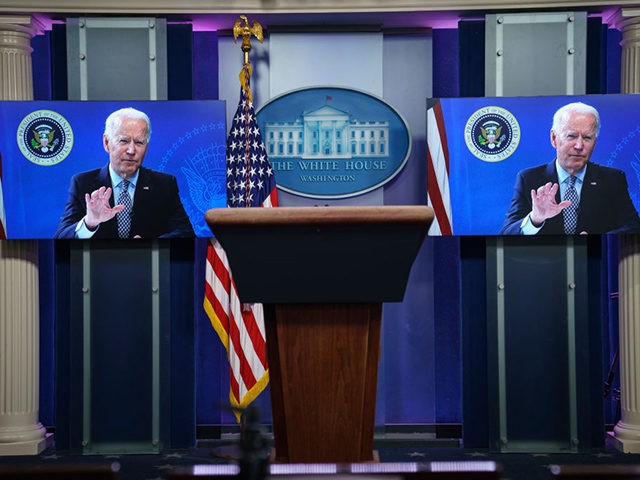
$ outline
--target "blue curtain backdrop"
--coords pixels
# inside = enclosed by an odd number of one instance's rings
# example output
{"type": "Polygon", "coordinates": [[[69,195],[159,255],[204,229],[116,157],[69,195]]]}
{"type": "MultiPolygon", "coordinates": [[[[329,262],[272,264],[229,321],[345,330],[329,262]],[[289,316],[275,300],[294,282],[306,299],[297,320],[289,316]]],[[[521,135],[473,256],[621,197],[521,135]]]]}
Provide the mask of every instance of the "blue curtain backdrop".
{"type": "MultiPolygon", "coordinates": [[[[421,267],[412,272],[412,285],[403,304],[385,306],[384,336],[378,423],[462,423],[462,386],[463,364],[462,311],[470,307],[461,296],[461,269],[472,268],[482,275],[483,259],[475,256],[481,248],[482,239],[466,238],[465,252],[472,254],[462,259],[460,238],[427,238],[417,260],[421,267]],[[426,322],[422,311],[413,308],[412,299],[425,296],[425,292],[433,302],[433,322],[426,322]],[[429,387],[417,392],[411,387],[417,377],[427,378],[429,387]],[[427,329],[432,329],[433,341],[428,340],[427,329]]],[[[194,358],[197,424],[235,424],[232,415],[221,409],[220,404],[228,399],[228,369],[225,352],[202,309],[205,241],[199,238],[194,245],[195,270],[192,299],[195,315],[194,358]]],[[[482,22],[466,22],[460,29],[434,30],[433,95],[442,98],[469,95],[461,86],[472,85],[483,88],[483,76],[477,55],[472,63],[464,61],[471,45],[474,52],[482,51],[477,40],[483,31],[482,22]]],[[[40,417],[44,425],[55,426],[54,390],[65,385],[55,385],[54,345],[55,313],[54,303],[64,301],[56,283],[55,246],[53,241],[40,241],[41,366],[40,371],[40,417]]],[[[35,99],[45,100],[66,98],[65,46],[48,34],[32,39],[35,99]]],[[[189,84],[170,88],[176,98],[188,98],[187,91],[195,99],[216,99],[218,95],[217,33],[213,32],[191,32],[193,42],[192,83],[189,75],[189,84]]],[[[619,31],[604,29],[602,46],[606,61],[602,93],[615,93],[619,80],[619,31]]],[[[610,318],[603,327],[607,332],[605,354],[606,372],[617,346],[615,276],[611,273],[605,295],[613,301],[607,304],[610,318]]],[[[608,240],[605,250],[610,273],[617,269],[616,257],[611,247],[615,240],[608,240]]],[[[268,389],[257,401],[265,421],[270,421],[268,389]]],[[[481,406],[487,399],[464,391],[464,400],[481,406]]],[[[611,422],[616,408],[609,403],[606,421],[611,422]]],[[[171,81],[180,83],[181,75],[174,75],[171,81]]],[[[483,341],[481,335],[474,339],[474,346],[483,341]]],[[[473,380],[481,384],[485,380],[481,377],[473,380]]],[[[399,193],[396,202],[404,200],[399,193]]],[[[423,198],[413,200],[423,204],[423,198]]],[[[474,307],[482,307],[480,300],[474,307]]]]}

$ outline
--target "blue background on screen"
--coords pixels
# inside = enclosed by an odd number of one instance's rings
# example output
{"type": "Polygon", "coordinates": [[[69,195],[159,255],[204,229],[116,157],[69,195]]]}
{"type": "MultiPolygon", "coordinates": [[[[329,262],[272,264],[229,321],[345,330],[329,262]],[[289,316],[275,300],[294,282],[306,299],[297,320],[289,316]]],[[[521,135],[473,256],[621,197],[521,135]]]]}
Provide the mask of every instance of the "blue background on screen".
{"type": "Polygon", "coordinates": [[[601,129],[591,161],[626,171],[630,195],[637,211],[640,207],[640,114],[640,95],[586,95],[582,96],[472,98],[440,99],[445,123],[450,162],[450,185],[453,227],[453,235],[496,235],[501,227],[511,199],[517,173],[522,169],[550,162],[555,158],[555,151],[550,142],[550,131],[553,115],[558,108],[573,101],[581,101],[595,107],[600,113],[601,129]],[[465,142],[464,129],[469,118],[478,110],[487,106],[497,106],[505,109],[515,116],[520,128],[520,140],[517,148],[509,157],[501,161],[489,162],[481,160],[472,154],[465,142]]]}
{"type": "Polygon", "coordinates": [[[108,154],[103,150],[102,139],[105,118],[112,112],[123,107],[134,107],[147,113],[151,121],[152,133],[148,151],[143,166],[172,174],[177,178],[182,201],[197,235],[204,237],[212,236],[203,218],[206,209],[226,206],[225,174],[226,150],[225,104],[221,101],[67,102],[8,101],[0,103],[0,151],[2,155],[2,183],[7,222],[7,238],[52,238],[65,205],[71,177],[76,173],[105,166],[108,162],[108,154]],[[67,157],[58,164],[43,166],[29,160],[22,154],[16,139],[17,129],[23,119],[35,110],[51,110],[63,116],[73,129],[73,147],[67,157]]]}

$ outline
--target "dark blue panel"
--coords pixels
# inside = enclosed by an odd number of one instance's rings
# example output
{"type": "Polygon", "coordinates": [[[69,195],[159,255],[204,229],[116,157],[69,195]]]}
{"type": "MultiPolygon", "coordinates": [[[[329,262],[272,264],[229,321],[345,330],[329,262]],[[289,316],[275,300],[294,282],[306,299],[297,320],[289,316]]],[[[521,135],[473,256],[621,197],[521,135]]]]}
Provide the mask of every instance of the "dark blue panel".
{"type": "Polygon", "coordinates": [[[621,79],[621,51],[622,31],[613,28],[607,29],[606,38],[606,56],[607,60],[606,77],[606,93],[620,93],[621,79]]]}
{"type": "Polygon", "coordinates": [[[228,366],[223,363],[224,358],[222,353],[224,349],[202,307],[202,295],[196,302],[197,306],[196,315],[196,349],[195,353],[196,365],[196,424],[201,425],[219,424],[221,415],[219,405],[224,402],[228,402],[228,387],[226,391],[226,398],[224,394],[223,381],[228,386],[228,366]]]}
{"type": "Polygon", "coordinates": [[[591,437],[591,447],[603,447],[605,439],[605,428],[604,411],[605,401],[603,397],[603,381],[605,369],[603,363],[605,356],[605,346],[608,340],[607,327],[609,321],[608,312],[606,270],[606,256],[606,244],[603,236],[597,235],[587,237],[587,261],[583,263],[583,268],[587,270],[589,284],[587,297],[589,302],[586,306],[588,318],[588,328],[583,334],[582,342],[588,343],[588,358],[580,360],[582,365],[588,365],[588,371],[578,371],[584,378],[579,381],[579,385],[583,385],[582,398],[590,398],[589,412],[578,415],[586,423],[579,428],[589,429],[591,437]]]}
{"type": "Polygon", "coordinates": [[[487,448],[489,444],[489,405],[487,359],[488,355],[487,344],[487,327],[486,246],[484,237],[460,237],[461,277],[462,329],[461,339],[462,355],[462,411],[463,441],[465,448],[487,448]]]}
{"type": "Polygon", "coordinates": [[[602,292],[608,300],[603,307],[605,311],[603,325],[603,361],[604,379],[607,395],[605,401],[605,424],[614,425],[620,418],[620,402],[619,398],[620,380],[620,374],[618,358],[619,348],[618,323],[619,313],[619,297],[618,274],[619,252],[618,236],[609,234],[603,236],[603,256],[604,276],[602,292]]]}
{"type": "Polygon", "coordinates": [[[211,32],[199,31],[193,33],[193,99],[218,99],[219,92],[218,85],[218,39],[217,32],[211,32]]]}
{"type": "Polygon", "coordinates": [[[483,97],[485,92],[485,28],[484,21],[461,21],[458,28],[459,36],[459,55],[460,68],[459,72],[460,82],[459,92],[461,97],[483,97]]]}
{"type": "MultiPolygon", "coordinates": [[[[567,344],[567,301],[566,254],[564,238],[549,238],[505,240],[504,247],[505,321],[505,344],[507,424],[509,441],[556,441],[569,443],[569,396],[567,344]]],[[[497,331],[493,331],[494,341],[497,341],[497,331]]],[[[584,285],[583,279],[579,276],[577,281],[584,285]]]]}
{"type": "MultiPolygon", "coordinates": [[[[150,244],[137,242],[131,245],[115,242],[91,242],[92,274],[92,420],[92,441],[97,442],[151,442],[151,297],[149,264],[151,252],[150,244]]],[[[194,327],[193,323],[194,279],[193,239],[159,241],[160,265],[160,436],[161,445],[170,448],[187,448],[195,444],[194,327]]],[[[83,242],[58,240],[56,244],[56,343],[55,347],[56,393],[56,446],[61,449],[81,450],[83,423],[83,319],[82,266],[83,242]]]]}
{"type": "MultiPolygon", "coordinates": [[[[70,391],[71,383],[70,379],[69,340],[70,306],[69,302],[70,286],[69,261],[70,257],[69,242],[63,241],[54,242],[55,282],[52,289],[55,294],[55,325],[52,329],[55,341],[54,347],[55,369],[54,383],[55,387],[48,393],[42,391],[42,379],[40,395],[54,394],[54,403],[56,431],[56,447],[66,450],[70,448],[70,391]]],[[[41,326],[41,335],[45,332],[41,326]]],[[[41,356],[46,354],[41,350],[41,356]]]]}
{"type": "Polygon", "coordinates": [[[55,289],[51,287],[54,285],[54,241],[38,241],[39,294],[40,328],[40,339],[39,388],[40,392],[39,403],[39,410],[40,422],[45,426],[54,426],[54,379],[55,351],[54,346],[55,340],[54,336],[55,314],[55,289]]]}
{"type": "Polygon", "coordinates": [[[378,391],[378,396],[384,396],[384,423],[389,424],[407,423],[412,424],[435,423],[435,387],[433,292],[433,252],[431,239],[427,239],[418,252],[409,276],[403,303],[384,303],[382,328],[384,356],[384,364],[380,370],[383,377],[379,383],[384,391],[378,391]]]}
{"type": "Polygon", "coordinates": [[[66,45],[66,25],[62,24],[53,24],[51,34],[51,56],[52,100],[68,100],[67,56],[66,45]]]}
{"type": "MultiPolygon", "coordinates": [[[[498,414],[499,400],[498,369],[498,297],[495,291],[498,277],[497,256],[499,249],[494,241],[487,250],[487,325],[490,447],[500,449],[544,448],[533,445],[563,446],[569,449],[573,438],[569,423],[571,402],[569,377],[568,304],[567,256],[570,252],[564,237],[527,238],[523,237],[510,237],[504,239],[504,337],[505,395],[506,423],[502,425],[498,414]],[[509,443],[502,445],[502,435],[506,434],[509,443]],[[499,427],[506,428],[506,432],[500,431],[499,427]]],[[[601,316],[599,259],[601,255],[598,236],[575,237],[573,241],[574,271],[575,323],[572,329],[575,341],[576,389],[576,444],[578,449],[587,451],[593,446],[601,446],[603,442],[601,379],[601,316]]]]}
{"type": "Polygon", "coordinates": [[[433,98],[455,97],[459,96],[459,35],[457,29],[435,29],[433,32],[433,63],[432,67],[433,75],[433,98]]]}
{"type": "Polygon", "coordinates": [[[168,100],[192,100],[192,28],[190,24],[167,24],[167,47],[168,69],[168,100]]]}
{"type": "MultiPolygon", "coordinates": [[[[40,320],[40,382],[39,389],[40,393],[39,404],[40,422],[46,426],[54,426],[55,419],[54,410],[54,400],[55,384],[54,379],[55,351],[54,347],[55,341],[54,333],[55,317],[55,262],[54,243],[50,241],[38,241],[39,263],[39,298],[40,320]]],[[[47,100],[51,99],[50,31],[32,38],[31,45],[33,49],[32,56],[32,64],[34,95],[34,100],[47,100]]]]}
{"type": "Polygon", "coordinates": [[[171,295],[170,318],[171,344],[170,367],[171,375],[170,382],[171,388],[170,399],[170,443],[172,448],[189,448],[195,445],[195,358],[194,293],[194,239],[175,239],[170,242],[171,261],[170,265],[171,295]]]}
{"type": "Polygon", "coordinates": [[[82,403],[83,395],[81,378],[83,365],[82,344],[82,275],[72,274],[72,265],[76,265],[81,261],[82,243],[59,240],[55,242],[55,296],[56,300],[55,351],[55,402],[56,448],[63,450],[80,450],[82,441],[82,418],[83,408],[82,403]]]}
{"type": "Polygon", "coordinates": [[[141,442],[152,443],[152,321],[151,248],[148,242],[140,242],[137,249],[133,244],[115,241],[107,243],[92,242],[91,259],[91,441],[99,443],[141,442]]]}
{"type": "Polygon", "coordinates": [[[46,32],[42,35],[38,35],[32,38],[31,45],[33,49],[32,56],[32,70],[34,97],[35,100],[52,100],[51,77],[51,36],[50,32],[46,32]]]}
{"type": "Polygon", "coordinates": [[[606,59],[604,55],[604,49],[605,43],[603,37],[606,33],[606,26],[603,26],[601,17],[589,17],[587,20],[587,39],[586,92],[588,94],[593,94],[606,93],[606,78],[605,74],[606,70],[606,59]]]}
{"type": "Polygon", "coordinates": [[[461,282],[460,237],[435,237],[432,242],[434,265],[433,269],[435,349],[436,423],[462,423],[462,380],[460,339],[461,335],[461,304],[459,295],[461,282]]]}

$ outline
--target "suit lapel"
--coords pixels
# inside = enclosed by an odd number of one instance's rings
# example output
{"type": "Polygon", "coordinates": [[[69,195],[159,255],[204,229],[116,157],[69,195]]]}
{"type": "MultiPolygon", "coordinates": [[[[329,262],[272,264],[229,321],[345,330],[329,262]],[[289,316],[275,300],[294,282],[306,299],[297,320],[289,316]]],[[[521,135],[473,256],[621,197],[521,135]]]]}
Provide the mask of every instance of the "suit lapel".
{"type": "MultiPolygon", "coordinates": [[[[562,212],[554,217],[551,218],[546,221],[544,229],[546,233],[564,233],[562,212]]],[[[556,160],[555,159],[548,163],[545,169],[545,177],[548,182],[558,184],[559,182],[556,167],[556,160]]],[[[556,202],[561,203],[561,195],[559,187],[556,196],[556,202]]]]}
{"type": "Polygon", "coordinates": [[[113,187],[110,176],[109,171],[108,165],[100,170],[97,177],[97,183],[94,189],[95,190],[103,186],[112,188],[112,194],[110,200],[110,205],[113,207],[115,204],[115,192],[113,192],[113,187]]]}
{"type": "MultiPolygon", "coordinates": [[[[548,182],[555,183],[559,183],[558,177],[555,164],[555,159],[546,165],[545,172],[545,176],[548,182]]],[[[556,194],[556,201],[559,203],[561,200],[560,188],[556,194]]]]}
{"type": "Polygon", "coordinates": [[[151,200],[153,189],[150,180],[150,176],[147,169],[140,166],[138,180],[135,191],[133,210],[132,233],[139,233],[139,225],[143,225],[144,219],[136,212],[150,212],[153,207],[151,204],[151,200]]]}
{"type": "MultiPolygon", "coordinates": [[[[108,164],[101,169],[96,177],[96,184],[92,191],[97,189],[103,186],[112,188],[112,194],[109,200],[110,207],[113,207],[116,203],[115,194],[111,180],[108,164]]],[[[115,217],[99,226],[100,228],[99,233],[100,238],[118,238],[117,227],[117,222],[115,217]]]]}
{"type": "Polygon", "coordinates": [[[585,223],[585,217],[581,212],[589,212],[593,213],[595,211],[593,203],[594,199],[598,198],[598,171],[598,166],[589,162],[585,174],[580,194],[580,201],[578,215],[578,224],[577,228],[580,230],[590,230],[585,223]]]}

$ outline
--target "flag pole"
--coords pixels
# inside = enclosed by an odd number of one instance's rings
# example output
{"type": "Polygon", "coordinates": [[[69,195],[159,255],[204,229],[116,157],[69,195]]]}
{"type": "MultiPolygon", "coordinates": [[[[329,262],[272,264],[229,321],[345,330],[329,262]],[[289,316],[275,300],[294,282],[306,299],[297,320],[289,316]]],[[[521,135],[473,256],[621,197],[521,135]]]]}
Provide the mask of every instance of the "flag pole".
{"type": "Polygon", "coordinates": [[[244,54],[243,67],[239,76],[241,85],[248,97],[249,101],[253,101],[251,91],[249,85],[249,79],[252,72],[252,68],[250,63],[249,54],[252,48],[251,41],[253,35],[259,42],[263,42],[263,30],[261,24],[255,21],[250,26],[247,16],[242,15],[234,23],[233,30],[234,42],[240,36],[242,36],[242,41],[241,48],[244,54]],[[242,23],[244,20],[244,26],[242,23]]]}
{"type": "MultiPolygon", "coordinates": [[[[259,303],[247,304],[240,301],[227,256],[217,239],[212,237],[207,246],[207,256],[205,270],[205,297],[203,304],[211,323],[227,352],[230,377],[229,400],[237,421],[241,423],[243,414],[249,405],[268,386],[269,378],[263,305],[259,303]]],[[[234,22],[234,40],[242,36],[244,62],[240,77],[241,86],[239,102],[228,133],[226,147],[226,181],[227,207],[278,207],[276,182],[259,129],[249,87],[250,68],[249,57],[252,35],[262,42],[262,27],[255,21],[251,27],[245,15],[234,22]]]]}

